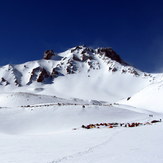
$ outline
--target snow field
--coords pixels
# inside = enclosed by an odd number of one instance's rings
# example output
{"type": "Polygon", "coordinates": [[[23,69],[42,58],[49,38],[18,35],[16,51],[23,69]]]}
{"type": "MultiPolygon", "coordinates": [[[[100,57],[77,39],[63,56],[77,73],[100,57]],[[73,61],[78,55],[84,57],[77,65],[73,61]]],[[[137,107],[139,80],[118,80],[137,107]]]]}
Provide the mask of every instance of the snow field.
{"type": "Polygon", "coordinates": [[[0,162],[7,163],[11,162],[16,163],[50,163],[69,162],[73,163],[80,162],[78,163],[100,162],[104,163],[109,162],[118,163],[121,161],[128,163],[132,161],[135,162],[145,163],[146,162],[151,163],[154,161],[161,163],[163,159],[162,152],[163,146],[161,145],[162,141],[163,131],[162,123],[152,125],[133,128],[116,128],[110,129],[106,128],[98,129],[93,129],[87,130],[80,127],[83,124],[102,122],[131,122],[138,121],[145,122],[154,118],[157,119],[163,116],[158,114],[149,117],[149,112],[142,113],[129,110],[129,107],[126,109],[111,107],[110,108],[102,106],[87,106],[84,109],[80,106],[58,106],[56,107],[24,108],[1,108],[0,111],[0,157],[0,162]],[[73,130],[74,126],[79,128],[77,130],[73,130]]]}

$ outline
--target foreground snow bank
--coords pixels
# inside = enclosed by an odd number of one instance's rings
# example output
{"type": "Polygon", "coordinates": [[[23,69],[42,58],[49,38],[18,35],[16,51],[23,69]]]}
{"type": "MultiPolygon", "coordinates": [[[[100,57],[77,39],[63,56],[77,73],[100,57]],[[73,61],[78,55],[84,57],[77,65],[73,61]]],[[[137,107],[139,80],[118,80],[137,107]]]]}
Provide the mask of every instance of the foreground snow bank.
{"type": "Polygon", "coordinates": [[[163,149],[162,139],[163,135],[163,128],[162,124],[156,124],[158,125],[140,127],[136,128],[114,129],[102,129],[84,130],[69,131],[52,134],[36,135],[4,135],[0,134],[0,162],[7,163],[11,162],[18,163],[57,163],[61,162],[66,163],[91,163],[89,162],[98,163],[108,163],[106,162],[117,163],[121,162],[130,163],[154,163],[152,162],[163,163],[163,157],[162,153],[163,149]]]}
{"type": "Polygon", "coordinates": [[[163,128],[162,123],[131,128],[120,127],[114,128],[106,128],[86,130],[81,128],[81,126],[92,123],[115,122],[145,122],[154,119],[162,118],[162,115],[148,111],[138,110],[136,108],[117,105],[118,107],[113,106],[93,105],[86,105],[83,109],[83,105],[64,105],[44,106],[40,105],[39,108],[37,105],[32,107],[0,108],[0,162],[5,163],[13,162],[14,163],[57,163],[61,162],[80,163],[108,163],[106,162],[117,163],[121,162],[130,163],[130,162],[137,163],[154,163],[152,162],[163,163],[163,158],[162,154],[163,148],[162,140],[163,134],[163,128]],[[148,117],[150,113],[154,117],[148,117]],[[77,130],[73,130],[73,128],[77,128],[77,130]]]}

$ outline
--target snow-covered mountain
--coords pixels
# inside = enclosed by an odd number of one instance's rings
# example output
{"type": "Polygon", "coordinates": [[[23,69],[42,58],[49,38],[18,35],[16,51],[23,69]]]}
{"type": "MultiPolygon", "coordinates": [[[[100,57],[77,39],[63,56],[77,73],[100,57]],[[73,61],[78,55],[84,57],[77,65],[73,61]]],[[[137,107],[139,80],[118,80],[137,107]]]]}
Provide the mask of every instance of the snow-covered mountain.
{"type": "Polygon", "coordinates": [[[152,74],[143,72],[131,66],[120,58],[112,48],[100,48],[94,49],[83,46],[77,46],[62,53],[56,54],[50,49],[44,53],[43,59],[24,63],[17,65],[7,65],[0,68],[0,163],[7,163],[11,162],[16,163],[78,163],[105,163],[109,162],[116,163],[122,162],[129,163],[151,163],[155,162],[159,163],[163,163],[163,157],[162,153],[163,147],[162,143],[163,131],[162,118],[163,120],[163,104],[162,100],[163,92],[163,74],[152,74]],[[90,126],[89,130],[82,126],[90,126]]]}
{"type": "Polygon", "coordinates": [[[47,50],[44,54],[43,59],[35,61],[27,62],[22,64],[16,65],[7,65],[0,68],[0,88],[1,92],[25,92],[50,95],[55,95],[61,97],[70,98],[77,97],[75,98],[87,99],[104,100],[110,102],[114,102],[133,95],[156,80],[161,80],[160,75],[156,75],[142,72],[139,70],[129,65],[129,64],[122,60],[120,56],[111,48],[99,48],[95,49],[84,46],[77,46],[59,54],[55,54],[52,50],[47,50]]]}

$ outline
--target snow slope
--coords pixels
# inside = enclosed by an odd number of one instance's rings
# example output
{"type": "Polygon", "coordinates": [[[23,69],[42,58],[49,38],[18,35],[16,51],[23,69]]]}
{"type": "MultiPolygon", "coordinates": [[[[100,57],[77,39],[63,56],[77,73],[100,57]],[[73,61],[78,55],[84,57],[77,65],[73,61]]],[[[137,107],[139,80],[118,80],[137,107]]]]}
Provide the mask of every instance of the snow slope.
{"type": "Polygon", "coordinates": [[[24,133],[29,134],[33,134],[33,133],[37,134],[58,132],[59,131],[72,130],[73,128],[80,127],[84,124],[96,123],[115,122],[113,121],[120,122],[125,122],[140,118],[141,120],[145,119],[145,120],[149,117],[149,113],[143,113],[137,112],[127,109],[118,108],[111,106],[94,105],[90,104],[91,105],[85,105],[85,108],[83,108],[83,105],[67,105],[65,104],[60,106],[56,105],[48,106],[39,105],[39,106],[35,105],[31,107],[5,108],[0,110],[0,132],[11,134],[22,134],[24,133]]]}
{"type": "Polygon", "coordinates": [[[127,100],[128,99],[124,99],[120,101],[119,102],[119,103],[128,105],[137,107],[146,109],[157,112],[163,112],[163,99],[162,101],[163,93],[163,81],[155,83],[154,83],[146,87],[137,93],[132,96],[131,97],[131,98],[127,100]]]}
{"type": "Polygon", "coordinates": [[[3,163],[7,163],[11,162],[16,163],[67,163],[88,163],[92,162],[97,163],[105,163],[109,162],[116,163],[122,162],[129,163],[133,162],[134,163],[154,163],[152,162],[162,163],[163,159],[162,152],[163,148],[162,141],[163,133],[163,129],[162,124],[158,125],[123,130],[119,129],[113,130],[104,129],[100,130],[92,130],[69,131],[62,133],[57,133],[50,135],[39,135],[35,136],[31,135],[8,135],[0,134],[0,161],[3,163]]]}
{"type": "Polygon", "coordinates": [[[14,107],[21,106],[34,105],[38,104],[39,105],[44,105],[49,104],[58,105],[58,103],[63,103],[67,105],[70,104],[85,104],[89,103],[90,104],[94,102],[92,101],[90,101],[90,102],[75,98],[71,99],[67,99],[59,98],[55,96],[43,95],[29,93],[21,92],[13,92],[9,93],[10,92],[6,93],[1,93],[0,96],[0,106],[3,107],[14,107]]]}
{"type": "Polygon", "coordinates": [[[10,108],[0,108],[0,162],[5,163],[13,162],[14,163],[47,163],[69,162],[73,163],[80,162],[84,163],[93,162],[100,162],[104,163],[109,162],[118,163],[121,161],[128,163],[132,161],[142,163],[146,162],[150,163],[154,162],[161,163],[163,159],[162,152],[162,124],[157,124],[132,128],[114,128],[112,129],[106,128],[85,130],[81,128],[82,124],[98,123],[105,122],[143,122],[150,121],[153,119],[157,119],[162,118],[162,114],[158,114],[151,112],[141,111],[132,111],[136,108],[128,107],[126,108],[119,105],[118,107],[112,106],[88,105],[84,108],[80,105],[64,105],[59,106],[22,107],[10,108]],[[155,117],[148,117],[150,113],[155,117]],[[77,131],[72,129],[77,128],[77,131]]]}

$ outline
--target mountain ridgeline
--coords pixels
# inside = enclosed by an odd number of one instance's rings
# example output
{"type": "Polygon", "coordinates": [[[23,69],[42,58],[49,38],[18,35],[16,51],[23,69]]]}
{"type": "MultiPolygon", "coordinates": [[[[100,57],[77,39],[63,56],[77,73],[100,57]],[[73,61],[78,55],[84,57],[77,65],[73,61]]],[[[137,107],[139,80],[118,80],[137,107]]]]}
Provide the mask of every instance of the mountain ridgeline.
{"type": "MultiPolygon", "coordinates": [[[[53,50],[47,50],[44,54],[43,59],[37,61],[33,61],[18,65],[7,65],[0,68],[0,85],[6,86],[9,85],[21,86],[33,84],[31,83],[35,82],[47,84],[55,82],[55,79],[61,76],[64,76],[72,74],[77,74],[83,71],[89,75],[90,71],[100,70],[103,66],[108,72],[115,73],[119,71],[123,74],[129,73],[135,76],[139,76],[142,74],[146,76],[150,75],[142,72],[129,65],[129,64],[122,60],[120,56],[111,48],[99,48],[95,49],[84,46],[77,46],[66,51],[62,53],[55,54],[53,50]]],[[[96,71],[96,73],[100,73],[100,71],[96,71]]]]}

